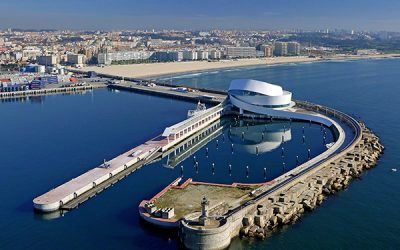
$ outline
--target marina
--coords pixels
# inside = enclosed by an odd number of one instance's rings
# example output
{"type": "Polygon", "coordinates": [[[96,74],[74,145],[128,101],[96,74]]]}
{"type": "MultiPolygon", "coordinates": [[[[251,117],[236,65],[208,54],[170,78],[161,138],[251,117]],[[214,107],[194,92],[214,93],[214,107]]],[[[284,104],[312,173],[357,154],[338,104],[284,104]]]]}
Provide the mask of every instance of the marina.
{"type": "MultiPolygon", "coordinates": [[[[162,133],[162,129],[185,119],[187,110],[195,108],[197,101],[187,102],[137,94],[133,92],[100,90],[79,94],[47,96],[40,105],[28,102],[8,102],[3,105],[9,111],[2,113],[4,128],[11,124],[18,133],[3,131],[3,163],[13,169],[5,171],[1,178],[3,183],[13,186],[12,195],[5,187],[2,194],[10,202],[1,204],[4,214],[10,214],[10,218],[4,218],[3,223],[14,236],[3,236],[1,242],[6,248],[21,247],[37,244],[46,249],[59,243],[61,249],[82,246],[89,249],[110,244],[119,248],[164,247],[170,249],[178,248],[179,240],[171,233],[156,230],[139,220],[138,206],[142,200],[151,198],[180,175],[180,166],[184,166],[183,181],[190,177],[195,181],[217,183],[223,179],[225,183],[263,181],[263,166],[256,167],[257,159],[278,164],[267,164],[267,178],[272,178],[274,169],[282,169],[280,157],[281,147],[272,152],[273,158],[262,158],[261,147],[259,156],[240,153],[249,146],[240,146],[242,130],[251,138],[246,132],[247,121],[235,132],[238,136],[234,148],[234,158],[229,161],[230,143],[225,129],[225,145],[221,134],[194,153],[200,163],[198,175],[191,164],[193,155],[189,156],[182,163],[178,162],[189,154],[185,149],[173,159],[174,151],[171,147],[171,164],[175,164],[175,169],[164,168],[167,158],[161,161],[154,161],[120,181],[88,202],[59,219],[50,222],[42,221],[46,214],[32,214],[32,199],[73,178],[110,159],[162,133]],[[144,105],[149,106],[150,117],[135,110],[144,105]],[[73,228],[87,228],[84,237],[73,228]],[[49,236],[38,243],[37,238],[42,232],[49,236]],[[229,176],[229,164],[241,159],[237,164],[232,164],[232,177],[229,176]],[[12,157],[17,150],[24,152],[19,158],[12,157]],[[246,164],[249,165],[250,178],[246,179],[246,164]],[[205,160],[205,147],[209,147],[209,158],[205,160]],[[103,125],[98,127],[94,121],[101,119],[103,125]],[[25,140],[12,142],[18,135],[25,140]],[[215,175],[212,175],[212,163],[215,163],[215,175]],[[24,240],[18,240],[16,235],[24,235],[24,240]],[[220,148],[216,151],[216,140],[219,140],[220,148]],[[62,109],[64,116],[55,115],[62,109]],[[27,225],[33,229],[25,233],[27,225]],[[25,129],[19,124],[30,124],[25,129]],[[138,115],[143,122],[136,123],[138,115]],[[52,147],[48,146],[51,140],[55,143],[52,147]],[[36,113],[37,119],[28,114],[36,113]],[[67,232],[71,237],[62,237],[67,232]],[[168,120],[169,115],[177,118],[168,120]],[[30,164],[25,166],[28,157],[30,164]],[[139,239],[148,242],[142,244],[139,239]]],[[[291,67],[291,75],[285,76],[285,65],[264,72],[265,77],[282,83],[295,93],[296,98],[310,100],[359,116],[380,136],[386,147],[385,155],[379,160],[378,167],[362,173],[362,181],[355,177],[346,190],[332,196],[312,213],[302,217],[296,226],[277,226],[266,241],[252,239],[259,222],[252,214],[247,217],[254,222],[247,234],[231,239],[232,248],[244,248],[248,247],[277,249],[283,247],[292,248],[300,244],[308,248],[325,243],[327,235],[336,238],[331,247],[339,248],[348,242],[354,242],[348,246],[378,246],[371,241],[366,242],[355,239],[364,235],[385,235],[378,244],[390,247],[396,239],[387,228],[394,225],[395,207],[383,207],[388,198],[396,204],[390,197],[395,197],[392,189],[398,175],[390,170],[398,167],[392,153],[397,149],[392,139],[397,127],[389,128],[391,123],[396,123],[395,116],[386,116],[386,120],[378,119],[391,98],[372,104],[373,94],[367,90],[360,96],[347,91],[350,85],[362,89],[364,85],[359,77],[368,75],[372,66],[379,68],[380,85],[395,87],[391,76],[383,73],[398,65],[396,60],[360,62],[322,63],[291,67]],[[319,89],[321,74],[326,80],[326,88],[319,89]],[[342,99],[352,99],[361,105],[349,104],[342,99]],[[351,76],[350,71],[358,71],[358,76],[351,76]],[[354,223],[347,223],[350,214],[354,223]],[[328,88],[331,95],[323,95],[328,88]],[[339,72],[342,77],[334,77],[339,72]],[[307,92],[312,87],[315,92],[307,92]],[[359,226],[367,229],[359,230],[359,226]]],[[[307,158],[307,146],[300,147],[302,138],[302,125],[305,129],[307,145],[312,139],[322,148],[322,135],[318,126],[313,124],[310,129],[307,122],[303,125],[292,124],[291,139],[298,147],[290,149],[290,141],[285,143],[285,161],[288,168],[295,165],[296,152],[307,158]],[[315,139],[311,134],[313,130],[316,134],[315,139]]],[[[294,209],[277,198],[276,206],[281,206],[279,221],[294,209]]],[[[261,78],[257,70],[242,70],[241,75],[261,78]]],[[[392,97],[391,93],[379,88],[373,93],[392,97]]],[[[209,80],[217,88],[228,89],[216,80],[209,80]]],[[[374,85],[373,79],[362,78],[365,84],[374,85]]],[[[196,80],[186,79],[181,82],[190,84],[196,80]]],[[[289,129],[289,122],[279,127],[289,129]]],[[[253,145],[248,152],[256,152],[253,145]]],[[[249,118],[250,131],[253,124],[249,118]]],[[[262,138],[259,131],[256,138],[262,138]]],[[[317,153],[316,149],[312,150],[313,155],[317,153]]],[[[195,204],[200,205],[201,199],[195,204]]],[[[223,78],[230,78],[224,74],[223,78]]]]}
{"type": "MultiPolygon", "coordinates": [[[[166,128],[163,134],[136,147],[116,157],[109,161],[104,160],[103,164],[65,183],[34,199],[33,201],[35,209],[44,212],[50,212],[62,209],[68,210],[75,207],[96,193],[115,182],[115,175],[123,176],[124,173],[131,172],[139,168],[158,157],[175,145],[216,121],[219,120],[227,106],[224,102],[210,108],[201,110],[186,120],[166,128]],[[96,187],[101,184],[101,189],[96,187]]],[[[325,157],[340,148],[344,140],[344,131],[336,122],[318,113],[311,113],[305,109],[313,108],[317,111],[324,110],[324,108],[314,105],[310,105],[306,103],[298,102],[298,106],[304,109],[293,109],[289,111],[274,111],[271,117],[276,116],[286,117],[286,119],[300,119],[312,121],[333,128],[337,131],[337,142],[324,153],[311,161],[307,162],[308,165],[314,162],[319,162],[319,157],[325,157]]],[[[176,95],[168,93],[172,90],[167,88],[159,89],[146,87],[146,91],[153,91],[153,94],[168,95],[176,95]]],[[[177,92],[179,97],[186,94],[186,98],[192,100],[199,100],[199,95],[194,95],[187,93],[177,92]]],[[[278,182],[287,180],[292,174],[290,172],[274,181],[278,182]]],[[[188,146],[194,142],[192,140],[174,150],[183,150],[188,146]]],[[[129,88],[133,91],[138,91],[137,87],[133,85],[129,87],[123,86],[123,88],[129,88]]],[[[329,110],[333,116],[340,115],[339,112],[329,110]]],[[[301,166],[295,169],[299,172],[306,168],[301,166]]],[[[110,85],[114,88],[120,88],[120,85],[110,85]]],[[[328,114],[328,108],[325,109],[325,114],[328,114]]],[[[204,96],[203,91],[200,96],[204,96]]],[[[219,98],[222,99],[220,94],[219,98]]]]}

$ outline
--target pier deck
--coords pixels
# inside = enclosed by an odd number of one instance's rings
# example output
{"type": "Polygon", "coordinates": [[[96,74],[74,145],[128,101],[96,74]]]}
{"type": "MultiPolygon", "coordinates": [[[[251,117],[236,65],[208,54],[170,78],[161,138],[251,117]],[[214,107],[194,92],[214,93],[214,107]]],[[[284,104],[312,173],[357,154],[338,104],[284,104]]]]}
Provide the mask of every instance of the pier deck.
{"type": "Polygon", "coordinates": [[[197,115],[176,124],[165,129],[164,133],[112,159],[65,183],[34,199],[33,202],[36,209],[43,212],[49,212],[61,209],[71,209],[117,181],[114,177],[118,176],[122,177],[153,160],[167,150],[182,141],[201,130],[220,118],[223,109],[222,104],[213,107],[201,112],[197,115]]]}
{"type": "Polygon", "coordinates": [[[17,98],[32,96],[40,96],[52,94],[63,93],[68,93],[72,92],[90,90],[98,88],[103,88],[107,86],[103,84],[88,84],[88,85],[69,87],[58,87],[46,88],[34,90],[15,91],[11,92],[0,92],[0,99],[17,98]]]}
{"type": "Polygon", "coordinates": [[[53,211],[65,206],[69,202],[77,198],[89,190],[98,189],[97,186],[116,175],[122,172],[135,164],[136,168],[144,164],[146,159],[158,151],[163,146],[168,142],[163,138],[155,138],[124,153],[107,162],[106,162],[71,180],[62,185],[55,188],[33,200],[36,209],[44,211],[53,211]]]}
{"type": "Polygon", "coordinates": [[[109,88],[116,89],[125,90],[148,94],[168,97],[178,99],[193,101],[199,101],[206,102],[212,104],[216,104],[220,103],[224,101],[227,95],[223,93],[219,93],[219,91],[211,92],[207,92],[203,90],[197,90],[185,92],[179,92],[173,89],[173,87],[157,85],[153,87],[140,85],[134,82],[126,82],[122,83],[109,85],[109,88]]]}

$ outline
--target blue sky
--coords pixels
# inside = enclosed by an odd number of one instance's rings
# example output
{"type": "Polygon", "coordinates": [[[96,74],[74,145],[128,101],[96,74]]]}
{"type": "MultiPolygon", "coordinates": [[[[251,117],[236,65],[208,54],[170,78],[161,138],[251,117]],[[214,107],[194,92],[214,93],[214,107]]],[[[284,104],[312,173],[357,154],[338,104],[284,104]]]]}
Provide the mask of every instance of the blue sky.
{"type": "Polygon", "coordinates": [[[83,29],[162,29],[166,28],[203,30],[216,28],[229,29],[281,29],[292,28],[311,29],[342,28],[360,30],[377,30],[400,31],[400,0],[281,0],[174,0],[32,0],[0,0],[0,28],[28,28],[83,29]]]}

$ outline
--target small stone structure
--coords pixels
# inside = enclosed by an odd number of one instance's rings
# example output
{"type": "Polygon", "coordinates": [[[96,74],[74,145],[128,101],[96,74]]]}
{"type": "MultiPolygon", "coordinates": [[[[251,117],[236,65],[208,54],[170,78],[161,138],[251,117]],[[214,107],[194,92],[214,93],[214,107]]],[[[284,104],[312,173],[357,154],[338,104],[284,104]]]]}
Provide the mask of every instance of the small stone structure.
{"type": "Polygon", "coordinates": [[[175,216],[174,209],[175,208],[169,208],[171,207],[158,209],[153,202],[148,202],[144,204],[144,208],[146,212],[147,213],[157,218],[170,219],[175,216]]]}
{"type": "Polygon", "coordinates": [[[203,226],[208,226],[210,224],[209,211],[209,202],[206,197],[203,197],[201,204],[202,209],[201,212],[201,216],[199,218],[199,224],[203,226]]]}
{"type": "Polygon", "coordinates": [[[145,203],[145,206],[144,206],[147,213],[152,214],[156,212],[157,208],[154,204],[153,202],[148,202],[150,203],[145,203]]]}
{"type": "Polygon", "coordinates": [[[174,215],[174,208],[165,208],[161,209],[161,217],[164,219],[172,219],[170,218],[174,217],[175,213],[174,215]]]}

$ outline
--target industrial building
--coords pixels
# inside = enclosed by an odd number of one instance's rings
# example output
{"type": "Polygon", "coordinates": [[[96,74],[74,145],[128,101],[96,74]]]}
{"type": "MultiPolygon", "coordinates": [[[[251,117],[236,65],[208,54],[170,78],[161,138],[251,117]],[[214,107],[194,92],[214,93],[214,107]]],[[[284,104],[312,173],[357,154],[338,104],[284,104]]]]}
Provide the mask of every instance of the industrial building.
{"type": "Polygon", "coordinates": [[[226,57],[229,58],[252,58],[256,57],[256,48],[254,47],[227,47],[226,53],[226,57]]]}

